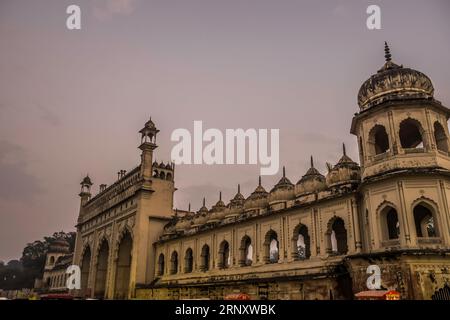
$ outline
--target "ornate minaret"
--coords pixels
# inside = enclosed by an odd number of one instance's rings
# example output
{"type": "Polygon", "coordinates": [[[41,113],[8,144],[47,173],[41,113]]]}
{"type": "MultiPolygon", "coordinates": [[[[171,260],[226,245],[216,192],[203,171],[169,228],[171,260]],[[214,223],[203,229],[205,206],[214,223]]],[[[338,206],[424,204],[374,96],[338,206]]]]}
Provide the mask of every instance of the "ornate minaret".
{"type": "Polygon", "coordinates": [[[156,136],[159,131],[153,122],[150,118],[145,124],[144,128],[139,131],[141,134],[141,144],[138,148],[142,150],[141,157],[141,175],[145,181],[149,181],[151,179],[152,175],[153,151],[157,148],[156,141],[156,136]]]}
{"type": "Polygon", "coordinates": [[[352,122],[351,132],[358,137],[362,172],[363,179],[387,172],[401,170],[408,168],[439,167],[450,169],[448,130],[447,121],[450,115],[450,110],[433,98],[434,90],[431,80],[423,73],[394,63],[387,43],[385,43],[385,62],[381,69],[364,82],[359,91],[358,98],[360,112],[355,115],[352,122]]]}
{"type": "Polygon", "coordinates": [[[88,174],[82,181],[80,184],[81,186],[81,191],[79,195],[81,199],[81,204],[80,211],[86,202],[88,202],[91,196],[91,187],[93,184],[88,174]]]}
{"type": "Polygon", "coordinates": [[[423,73],[394,63],[387,43],[385,43],[385,62],[381,69],[364,82],[359,91],[358,100],[360,110],[353,118],[351,131],[358,139],[361,166],[362,224],[366,250],[389,250],[413,248],[441,248],[450,246],[449,226],[450,222],[448,201],[450,186],[449,176],[450,172],[449,135],[447,122],[450,116],[450,110],[434,98],[434,90],[431,80],[423,73]]]}

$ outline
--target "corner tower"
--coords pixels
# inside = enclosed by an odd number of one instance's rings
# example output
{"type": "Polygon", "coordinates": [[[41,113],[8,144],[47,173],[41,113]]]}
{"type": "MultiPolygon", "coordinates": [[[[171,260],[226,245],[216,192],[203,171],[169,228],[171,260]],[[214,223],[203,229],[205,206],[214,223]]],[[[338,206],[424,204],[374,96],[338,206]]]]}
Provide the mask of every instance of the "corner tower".
{"type": "Polygon", "coordinates": [[[447,122],[450,116],[450,110],[434,98],[434,89],[430,78],[416,70],[393,63],[389,46],[385,42],[385,62],[381,69],[361,85],[358,95],[359,112],[354,115],[350,132],[357,136],[361,166],[362,217],[366,248],[370,251],[412,248],[428,248],[437,249],[448,248],[450,244],[450,216],[449,211],[450,189],[450,155],[449,132],[447,122]]]}
{"type": "Polygon", "coordinates": [[[433,98],[434,90],[431,80],[424,74],[418,71],[395,64],[391,59],[390,49],[385,42],[385,63],[379,71],[362,84],[358,94],[358,103],[361,111],[354,115],[350,132],[358,137],[362,174],[363,179],[394,171],[416,168],[439,168],[450,170],[449,143],[449,135],[447,122],[450,116],[450,110],[433,98]]]}

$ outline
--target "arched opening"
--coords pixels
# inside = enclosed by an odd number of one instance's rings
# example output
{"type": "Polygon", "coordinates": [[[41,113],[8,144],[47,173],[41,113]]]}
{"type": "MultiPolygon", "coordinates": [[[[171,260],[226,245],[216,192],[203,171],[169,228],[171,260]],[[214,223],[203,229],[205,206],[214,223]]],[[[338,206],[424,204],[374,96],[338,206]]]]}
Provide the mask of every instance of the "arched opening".
{"type": "Polygon", "coordinates": [[[377,124],[370,130],[369,135],[369,140],[370,154],[372,155],[376,155],[384,153],[389,151],[389,138],[385,127],[382,125],[377,124]]]}
{"type": "Polygon", "coordinates": [[[337,217],[330,220],[327,231],[329,244],[328,247],[328,252],[335,254],[346,254],[348,250],[347,241],[347,233],[345,228],[345,224],[342,218],[337,217]]]}
{"type": "Polygon", "coordinates": [[[164,275],[165,264],[165,260],[164,255],[162,252],[159,256],[158,261],[158,275],[160,276],[164,275]]]}
{"type": "Polygon", "coordinates": [[[204,272],[209,270],[210,266],[210,249],[208,245],[206,244],[202,247],[201,256],[201,263],[200,270],[204,272]]]}
{"type": "Polygon", "coordinates": [[[114,297],[117,299],[126,299],[128,295],[130,280],[131,255],[132,247],[132,239],[131,234],[127,231],[122,238],[119,245],[117,260],[116,265],[115,289],[115,293],[114,297]]]}
{"type": "Polygon", "coordinates": [[[310,238],[308,233],[308,229],[305,225],[301,224],[294,229],[294,234],[292,240],[292,247],[294,248],[293,255],[294,260],[302,260],[309,259],[311,254],[310,249],[310,238]]]}
{"type": "Polygon", "coordinates": [[[391,240],[398,239],[400,234],[400,227],[397,210],[391,206],[386,206],[381,212],[380,216],[382,220],[382,229],[381,227],[382,235],[383,240],[391,240]]]}
{"type": "Polygon", "coordinates": [[[105,239],[101,244],[97,259],[97,266],[95,282],[94,293],[95,297],[100,298],[104,298],[105,294],[107,275],[108,264],[109,248],[108,242],[105,239]]]}
{"type": "Polygon", "coordinates": [[[413,211],[416,230],[417,237],[437,237],[438,235],[436,223],[432,212],[427,205],[419,204],[415,206],[413,211]]]}
{"type": "Polygon", "coordinates": [[[417,148],[424,148],[423,131],[422,127],[419,121],[410,118],[403,120],[400,124],[400,128],[399,132],[400,140],[402,148],[406,149],[417,148]]]}
{"type": "Polygon", "coordinates": [[[279,245],[277,233],[273,230],[269,230],[266,234],[265,238],[264,247],[264,254],[265,252],[264,261],[267,263],[277,263],[279,260],[279,245]]]}
{"type": "Polygon", "coordinates": [[[191,248],[189,248],[186,250],[185,257],[185,267],[184,272],[187,273],[191,273],[193,270],[193,252],[191,248]]]}
{"type": "Polygon", "coordinates": [[[434,124],[434,135],[437,149],[444,152],[448,152],[448,142],[447,137],[445,131],[443,127],[440,123],[436,121],[434,124]]]}
{"type": "Polygon", "coordinates": [[[172,179],[172,174],[171,173],[167,173],[166,178],[166,180],[171,181],[172,179]]]}
{"type": "MultiPolygon", "coordinates": [[[[89,245],[85,250],[82,258],[81,267],[81,283],[80,283],[83,294],[89,294],[88,289],[88,282],[90,270],[91,255],[91,251],[89,245]]],[[[54,283],[53,279],[52,281],[52,285],[54,283]]]]}
{"type": "Polygon", "coordinates": [[[49,259],[49,264],[52,265],[55,263],[55,257],[54,256],[50,256],[49,259]]]}
{"type": "Polygon", "coordinates": [[[249,266],[252,264],[253,260],[253,247],[251,243],[251,238],[247,235],[242,238],[241,243],[239,250],[240,250],[240,254],[239,265],[242,266],[249,266]]]}
{"type": "Polygon", "coordinates": [[[171,265],[170,272],[172,275],[177,273],[178,271],[178,253],[175,251],[173,251],[171,257],[171,265]]]}
{"type": "Polygon", "coordinates": [[[224,240],[225,241],[222,241],[219,247],[219,259],[218,266],[221,270],[223,268],[227,268],[230,266],[231,262],[230,250],[228,241],[224,240]]]}
{"type": "Polygon", "coordinates": [[[165,179],[165,174],[162,170],[160,173],[160,179],[164,179],[163,180],[165,179]]]}
{"type": "Polygon", "coordinates": [[[158,178],[159,177],[159,173],[158,170],[154,170],[153,173],[153,177],[158,178]]]}

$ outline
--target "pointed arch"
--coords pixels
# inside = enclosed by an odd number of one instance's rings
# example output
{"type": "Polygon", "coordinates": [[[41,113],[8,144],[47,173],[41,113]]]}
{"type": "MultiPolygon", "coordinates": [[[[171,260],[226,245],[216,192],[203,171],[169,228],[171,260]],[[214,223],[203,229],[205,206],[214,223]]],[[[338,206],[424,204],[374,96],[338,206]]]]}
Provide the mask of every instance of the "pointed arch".
{"type": "Polygon", "coordinates": [[[279,242],[277,233],[272,229],[271,229],[266,233],[265,237],[264,246],[264,259],[265,263],[277,263],[279,260],[279,242]]]}
{"type": "Polygon", "coordinates": [[[408,117],[400,122],[399,129],[399,136],[402,149],[408,149],[421,148],[426,149],[425,133],[422,125],[420,121],[414,118],[408,117]]]}
{"type": "Polygon", "coordinates": [[[191,273],[193,270],[193,250],[190,248],[189,247],[186,251],[185,256],[185,265],[184,272],[187,273],[191,273]]]}
{"type": "Polygon", "coordinates": [[[308,231],[308,229],[306,225],[300,223],[294,228],[292,240],[292,249],[293,247],[292,255],[295,260],[302,260],[309,259],[311,255],[310,241],[310,237],[308,231]]]}
{"type": "Polygon", "coordinates": [[[158,258],[158,271],[157,275],[160,276],[164,275],[165,267],[165,258],[163,253],[160,253],[159,257],[158,258]]]}
{"type": "Polygon", "coordinates": [[[210,248],[208,244],[204,244],[201,251],[201,261],[200,270],[204,272],[209,270],[210,268],[210,248]]]}
{"type": "Polygon", "coordinates": [[[253,248],[251,239],[248,235],[244,235],[241,240],[241,244],[239,249],[240,253],[240,257],[239,264],[241,266],[250,266],[253,262],[253,248]]]}
{"type": "Polygon", "coordinates": [[[369,132],[368,140],[369,146],[369,155],[373,156],[377,155],[382,154],[389,151],[390,147],[390,143],[389,136],[385,127],[380,124],[375,124],[369,132]]]}
{"type": "Polygon", "coordinates": [[[219,255],[218,268],[220,269],[224,269],[229,267],[231,263],[230,248],[228,241],[224,240],[223,240],[219,246],[219,255]]]}
{"type": "Polygon", "coordinates": [[[347,241],[347,231],[345,225],[344,219],[338,216],[334,216],[334,217],[330,219],[327,225],[326,237],[328,243],[327,252],[329,253],[342,255],[347,253],[348,249],[347,241]]]}
{"type": "Polygon", "coordinates": [[[107,278],[108,266],[110,251],[110,246],[108,241],[104,236],[100,241],[96,251],[96,266],[95,277],[94,292],[94,296],[98,298],[104,298],[105,294],[107,278]]]}
{"type": "Polygon", "coordinates": [[[89,244],[86,244],[82,251],[80,267],[81,271],[81,289],[84,295],[88,294],[89,289],[88,287],[90,270],[91,266],[92,255],[91,254],[91,248],[89,244]]]}
{"type": "Polygon", "coordinates": [[[129,228],[125,227],[122,233],[120,233],[117,243],[118,243],[115,267],[116,273],[115,275],[114,296],[115,299],[125,299],[128,297],[130,281],[130,272],[131,268],[133,240],[132,235],[129,228]]]}
{"type": "Polygon", "coordinates": [[[173,274],[177,274],[178,270],[178,264],[179,266],[178,259],[178,252],[175,250],[174,250],[171,255],[171,263],[170,274],[175,275],[173,274]]]}
{"type": "Polygon", "coordinates": [[[433,126],[434,130],[434,136],[436,144],[437,149],[440,151],[445,152],[449,152],[448,139],[444,127],[437,121],[435,121],[433,126]]]}
{"type": "Polygon", "coordinates": [[[413,217],[415,226],[416,234],[418,238],[423,238],[440,237],[440,231],[439,212],[437,203],[431,199],[423,196],[413,201],[412,206],[413,217]]]}

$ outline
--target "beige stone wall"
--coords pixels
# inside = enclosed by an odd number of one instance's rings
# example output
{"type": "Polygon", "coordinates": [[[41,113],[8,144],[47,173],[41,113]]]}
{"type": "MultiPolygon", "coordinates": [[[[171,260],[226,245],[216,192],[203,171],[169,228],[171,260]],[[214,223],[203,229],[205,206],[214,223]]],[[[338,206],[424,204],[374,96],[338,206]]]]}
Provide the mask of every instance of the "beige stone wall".
{"type": "Polygon", "coordinates": [[[358,253],[355,234],[360,229],[355,225],[356,215],[355,207],[356,197],[353,193],[338,199],[334,199],[303,208],[292,208],[286,211],[278,212],[239,223],[230,224],[225,226],[171,240],[160,242],[156,245],[155,276],[160,277],[162,281],[183,280],[181,279],[196,281],[205,274],[200,270],[201,260],[201,252],[203,245],[207,244],[210,248],[210,254],[211,268],[206,273],[219,276],[224,275],[236,275],[248,273],[260,273],[287,270],[293,266],[301,269],[301,265],[311,267],[311,262],[322,265],[321,260],[334,255],[329,253],[330,245],[329,222],[338,217],[344,221],[347,234],[348,253],[358,253]],[[300,224],[307,226],[310,239],[311,255],[310,259],[303,261],[294,261],[295,244],[293,240],[295,228],[300,224]],[[274,264],[269,264],[263,259],[266,254],[265,247],[265,236],[271,229],[278,234],[279,248],[279,262],[274,264]],[[253,261],[251,267],[239,267],[241,239],[245,236],[250,236],[253,248],[253,261]],[[220,244],[225,240],[230,244],[231,265],[226,269],[221,271],[218,267],[220,244]],[[188,248],[193,249],[194,264],[192,273],[184,273],[185,267],[185,253],[188,248]],[[178,254],[178,267],[177,274],[170,275],[171,264],[170,257],[175,250],[178,254]],[[158,275],[158,258],[161,253],[165,257],[164,275],[158,275]]]}
{"type": "Polygon", "coordinates": [[[448,190],[449,180],[443,177],[427,176],[400,176],[392,179],[371,183],[362,187],[363,198],[362,209],[364,223],[362,225],[365,237],[365,243],[368,249],[377,251],[386,249],[391,247],[396,248],[450,248],[450,232],[448,204],[448,190]],[[420,204],[427,205],[434,214],[435,224],[438,230],[438,239],[425,243],[420,241],[417,237],[413,211],[414,207],[420,204]],[[387,207],[392,207],[397,211],[400,228],[400,236],[398,240],[389,242],[387,238],[383,235],[383,228],[385,228],[385,222],[383,219],[383,210],[387,207]]]}

